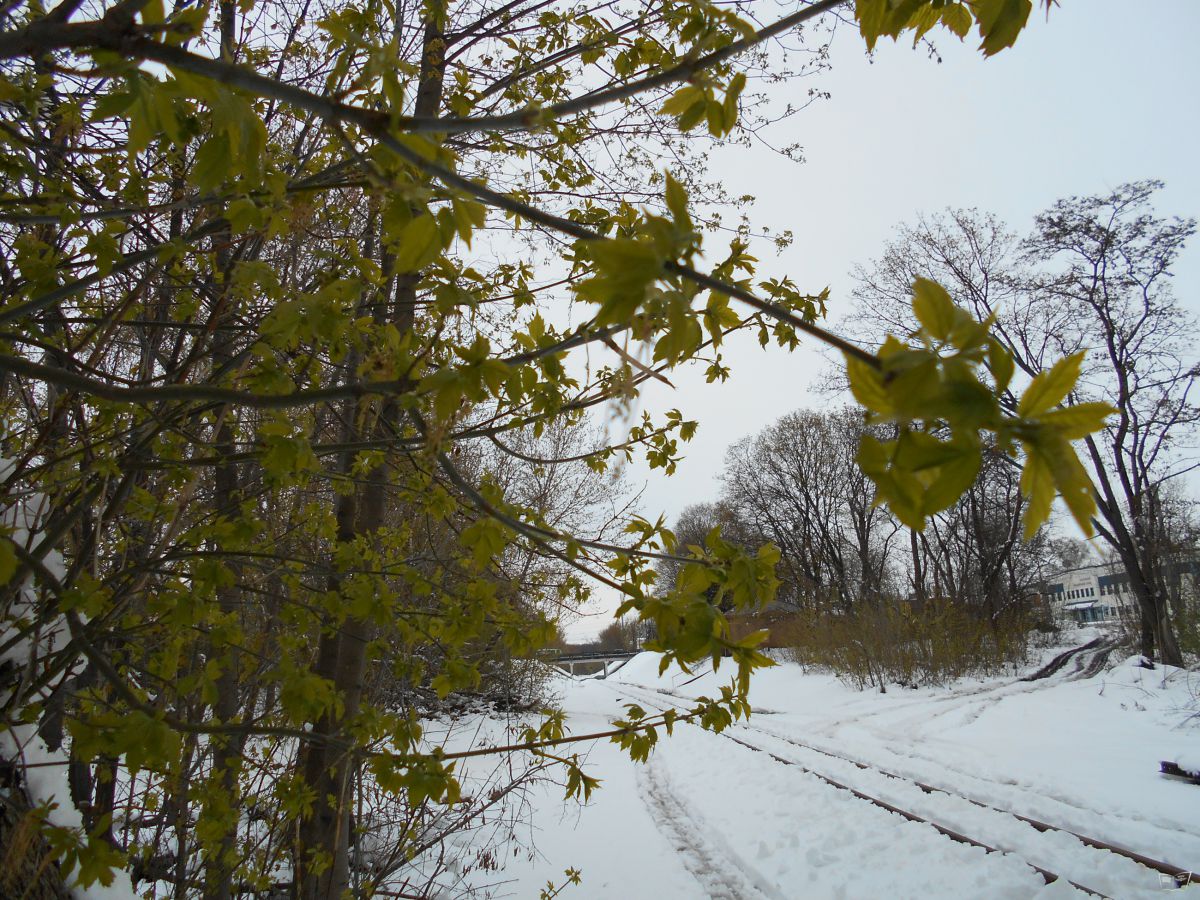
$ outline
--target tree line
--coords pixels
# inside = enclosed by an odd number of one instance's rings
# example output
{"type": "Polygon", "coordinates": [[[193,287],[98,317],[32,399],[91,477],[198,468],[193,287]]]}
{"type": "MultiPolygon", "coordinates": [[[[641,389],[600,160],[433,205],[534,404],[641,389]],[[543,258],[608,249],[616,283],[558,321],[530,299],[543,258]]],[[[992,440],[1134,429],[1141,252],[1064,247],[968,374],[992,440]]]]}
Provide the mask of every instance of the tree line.
{"type": "Polygon", "coordinates": [[[915,272],[932,273],[965,309],[994,322],[993,329],[1010,351],[1015,365],[1032,378],[1051,359],[1083,352],[1079,381],[1064,400],[1068,410],[1105,402],[1116,411],[1106,428],[1083,438],[1089,488],[1097,499],[1094,529],[1126,575],[1140,612],[1139,643],[1142,654],[1176,665],[1184,663],[1174,624],[1180,612],[1171,608],[1165,549],[1178,541],[1163,503],[1174,487],[1186,495],[1186,479],[1199,463],[1192,445],[1200,415],[1194,392],[1200,360],[1195,348],[1196,317],[1178,302],[1171,288],[1171,270],[1196,226],[1194,218],[1156,216],[1151,203],[1162,183],[1152,180],[1127,183],[1101,195],[1064,198],[1036,217],[1031,231],[1023,237],[993,216],[973,210],[954,210],[900,227],[896,239],[878,259],[858,272],[856,329],[875,336],[912,326],[911,314],[904,310],[900,283],[915,272]]]}
{"type": "MultiPolygon", "coordinates": [[[[1018,366],[1035,376],[1047,354],[1070,355],[1086,349],[1080,380],[1066,398],[1068,408],[1099,401],[1118,409],[1108,427],[1085,439],[1090,485],[1099,498],[1094,522],[1102,556],[1121,574],[1135,601],[1137,638],[1142,654],[1180,666],[1184,649],[1195,650],[1196,609],[1179,571],[1198,562],[1192,509],[1185,483],[1198,462],[1192,450],[1199,412],[1192,393],[1197,375],[1196,320],[1174,297],[1169,284],[1172,266],[1196,227],[1193,219],[1158,217],[1150,207],[1160,182],[1127,183],[1104,195],[1063,199],[1036,218],[1032,232],[1023,239],[993,216],[973,210],[953,210],[903,225],[878,259],[856,270],[856,305],[846,329],[871,339],[917,328],[908,295],[920,272],[935,272],[957,304],[990,321],[1018,366]]],[[[718,500],[686,509],[673,526],[683,542],[698,545],[713,527],[747,547],[769,541],[781,550],[779,605],[805,614],[808,629],[823,617],[855,617],[884,604],[904,603],[919,612],[932,600],[949,601],[1000,632],[1003,622],[1016,629],[1014,650],[1024,650],[1019,632],[1048,622],[1045,593],[1048,576],[1089,559],[1066,539],[1021,529],[1026,498],[1021,489],[1022,470],[994,447],[988,448],[972,484],[955,502],[913,529],[879,503],[877,487],[860,466],[864,440],[891,440],[889,423],[869,424],[855,407],[794,412],[728,448],[718,500]]],[[[671,584],[675,563],[663,565],[664,583],[671,584]]],[[[969,627],[957,618],[945,628],[969,627]]]]}

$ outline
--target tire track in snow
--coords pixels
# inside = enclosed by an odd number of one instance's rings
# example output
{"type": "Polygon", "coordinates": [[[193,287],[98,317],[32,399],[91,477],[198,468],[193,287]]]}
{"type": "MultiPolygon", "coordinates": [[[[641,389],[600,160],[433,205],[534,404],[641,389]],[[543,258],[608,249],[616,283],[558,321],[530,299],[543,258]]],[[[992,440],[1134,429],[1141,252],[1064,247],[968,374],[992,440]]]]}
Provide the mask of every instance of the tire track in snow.
{"type": "MultiPolygon", "coordinates": [[[[1082,645],[1069,649],[1058,655],[1045,665],[1033,673],[1020,679],[1024,682],[1032,682],[1046,679],[1062,669],[1068,661],[1075,659],[1085,652],[1100,647],[1109,643],[1098,637],[1082,645]]],[[[1080,664],[1077,660],[1073,673],[1079,670],[1080,664]]]]}
{"type": "Polygon", "coordinates": [[[963,727],[976,721],[992,708],[1012,697],[1034,693],[1057,686],[1060,682],[1086,680],[1099,672],[1116,646],[1115,642],[1098,638],[1064,652],[1033,674],[999,686],[989,693],[952,696],[944,706],[928,715],[901,720],[894,725],[905,733],[928,733],[930,724],[954,713],[966,713],[952,727],[963,727]],[[1068,662],[1071,670],[1066,671],[1068,662]]]}
{"type": "MultiPolygon", "coordinates": [[[[907,701],[882,709],[817,725],[813,732],[829,740],[838,741],[837,728],[852,723],[878,738],[904,743],[904,750],[897,750],[885,743],[878,748],[896,760],[891,765],[929,764],[939,773],[949,772],[979,785],[983,791],[973,796],[970,788],[951,788],[935,783],[936,788],[974,804],[993,806],[989,792],[995,788],[1059,805],[1067,811],[1068,820],[1075,813],[1117,820],[1154,832],[1200,837],[1196,823],[1164,818],[1156,813],[1141,815],[1097,809],[1058,791],[1051,785],[1029,786],[1012,779],[987,776],[917,750],[914,734],[930,737],[920,726],[954,713],[967,713],[963,724],[971,722],[1004,700],[1045,690],[1067,681],[1082,681],[1097,675],[1118,645],[1114,642],[1098,638],[1058,654],[1035,673],[1036,678],[1028,676],[999,684],[987,685],[946,696],[907,701]],[[904,718],[881,725],[870,720],[914,708],[925,708],[936,707],[931,715],[904,718]]],[[[881,764],[851,758],[833,750],[805,742],[798,744],[813,751],[845,760],[855,765],[882,770],[881,764]]],[[[692,699],[669,689],[627,682],[631,687],[688,704],[692,699]]],[[[761,726],[740,725],[791,743],[799,743],[782,733],[761,726]]],[[[912,781],[936,781],[939,777],[903,772],[896,777],[912,781]]],[[[1074,834],[1086,829],[1059,825],[1051,827],[1074,834]]]]}
{"type": "MultiPolygon", "coordinates": [[[[1054,687],[1062,681],[1077,680],[1080,676],[1081,663],[1077,660],[1074,670],[1064,676],[1060,672],[1067,663],[1081,654],[1095,649],[1099,638],[1059,654],[1035,673],[1038,677],[1032,680],[1028,677],[1018,678],[998,684],[986,684],[939,697],[935,696],[896,702],[880,709],[855,712],[842,718],[815,724],[819,731],[831,736],[841,727],[850,724],[870,728],[868,721],[914,709],[927,712],[932,708],[934,712],[914,719],[901,719],[893,724],[899,726],[933,720],[979,702],[995,703],[1013,696],[1034,693],[1054,687]]],[[[673,692],[645,685],[637,685],[647,690],[669,694],[673,692]]]]}
{"type": "MultiPolygon", "coordinates": [[[[1098,809],[1074,797],[1058,791],[1051,785],[1034,785],[1023,783],[1015,779],[982,774],[938,756],[922,752],[913,745],[911,736],[897,730],[869,726],[864,729],[875,737],[890,742],[904,742],[904,748],[897,749],[885,743],[876,748],[894,759],[891,765],[917,765],[930,767],[940,774],[928,777],[936,778],[949,773],[959,779],[966,779],[980,787],[982,795],[972,796],[962,792],[963,787],[951,790],[974,802],[998,788],[1006,792],[1012,792],[1037,801],[1048,801],[1066,809],[1067,815],[1080,814],[1114,820],[1165,833],[1200,837],[1196,822],[1186,822],[1173,818],[1166,818],[1152,809],[1144,815],[1098,809]]],[[[903,777],[913,780],[927,777],[905,773],[903,777]]],[[[837,740],[836,736],[825,734],[826,739],[837,740]]],[[[767,730],[775,737],[783,736],[767,730]]],[[[819,752],[827,751],[814,747],[819,752]]]]}
{"type": "MultiPolygon", "coordinates": [[[[951,712],[966,713],[961,724],[969,724],[1007,697],[1026,692],[1016,692],[1000,697],[981,697],[923,719],[908,719],[886,724],[858,722],[863,732],[882,742],[876,749],[895,759],[892,765],[930,767],[940,774],[951,774],[979,786],[985,794],[997,789],[1018,794],[1037,802],[1048,801],[1064,808],[1067,816],[1081,814],[1115,820],[1153,831],[1200,838],[1200,829],[1195,821],[1184,821],[1177,818],[1166,818],[1152,809],[1142,814],[1127,811],[1101,810],[1061,791],[1053,784],[1028,784],[1011,777],[999,777],[972,769],[970,763],[957,762],[921,751],[918,747],[922,741],[938,740],[937,735],[929,733],[919,726],[951,712]],[[971,701],[981,704],[974,710],[970,710],[971,701]]],[[[841,737],[835,730],[822,727],[814,730],[827,741],[838,741],[841,737]]],[[[1064,681],[1082,680],[1087,675],[1077,673],[1063,677],[1064,681]]],[[[686,702],[688,698],[677,695],[676,699],[686,702]]],[[[961,794],[968,799],[980,799],[961,794]]],[[[910,779],[918,776],[904,774],[910,779]]],[[[955,792],[963,792],[960,786],[955,792]]]]}
{"type": "MultiPolygon", "coordinates": [[[[887,778],[910,783],[926,794],[940,793],[1031,827],[1040,834],[1051,832],[1070,836],[1095,852],[1113,853],[1130,861],[1165,874],[1177,875],[1181,872],[1192,881],[1196,875],[1171,865],[1060,827],[1046,824],[965,796],[954,790],[930,786],[911,777],[897,774],[876,766],[818,748],[766,729],[740,723],[737,728],[787,743],[799,748],[839,760],[863,770],[871,770],[887,778]]],[[[988,853],[1008,853],[1037,872],[1047,884],[1060,880],[1090,895],[1103,897],[1109,895],[1044,868],[1029,860],[1026,852],[985,843],[917,813],[856,789],[806,765],[801,761],[784,757],[766,747],[756,745],[726,732],[723,737],[751,750],[764,753],[778,763],[796,767],[837,789],[847,791],[859,799],[915,822],[927,825],[953,840],[983,849],[988,853]]],[[[636,691],[627,691],[628,685],[621,685],[627,695],[637,701],[636,691]]],[[[654,706],[658,704],[643,697],[639,701],[654,706]]],[[[613,685],[613,691],[622,692],[613,685]]]]}
{"type": "Polygon", "coordinates": [[[893,706],[820,726],[821,731],[832,736],[833,731],[844,724],[851,724],[868,729],[907,734],[928,734],[933,723],[956,713],[967,713],[954,727],[971,724],[993,707],[1012,697],[1032,694],[1058,686],[1061,682],[1081,680],[1089,677],[1090,666],[1099,660],[1101,664],[1090,674],[1096,674],[1116,644],[1098,638],[1063,652],[1033,674],[1011,681],[965,692],[956,692],[944,698],[923,698],[910,705],[923,711],[914,717],[896,719],[884,725],[870,725],[868,721],[896,713],[897,707],[893,706]],[[1069,662],[1072,666],[1066,671],[1069,662]]]}
{"type": "Polygon", "coordinates": [[[676,849],[689,873],[705,888],[706,896],[715,900],[787,900],[763,876],[743,859],[715,829],[711,828],[701,815],[689,808],[684,800],[672,791],[668,778],[659,765],[651,760],[638,769],[637,776],[641,796],[655,825],[676,849]]]}

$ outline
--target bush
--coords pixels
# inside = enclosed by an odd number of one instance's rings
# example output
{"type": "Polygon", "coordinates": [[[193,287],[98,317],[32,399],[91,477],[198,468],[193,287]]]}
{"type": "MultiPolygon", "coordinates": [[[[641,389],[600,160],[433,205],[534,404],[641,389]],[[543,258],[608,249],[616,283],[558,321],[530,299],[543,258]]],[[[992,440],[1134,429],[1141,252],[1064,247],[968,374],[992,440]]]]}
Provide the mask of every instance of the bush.
{"type": "Polygon", "coordinates": [[[1180,604],[1176,611],[1174,621],[1177,631],[1177,637],[1180,649],[1187,657],[1195,658],[1200,657],[1200,601],[1193,600],[1188,603],[1180,604]]]}
{"type": "Polygon", "coordinates": [[[921,605],[889,600],[859,605],[849,612],[827,609],[802,612],[775,624],[772,643],[791,648],[798,662],[827,668],[861,688],[872,686],[883,688],[890,682],[913,686],[947,683],[960,677],[990,675],[1027,660],[1034,624],[1032,617],[1012,610],[991,620],[969,606],[939,597],[921,605]]]}

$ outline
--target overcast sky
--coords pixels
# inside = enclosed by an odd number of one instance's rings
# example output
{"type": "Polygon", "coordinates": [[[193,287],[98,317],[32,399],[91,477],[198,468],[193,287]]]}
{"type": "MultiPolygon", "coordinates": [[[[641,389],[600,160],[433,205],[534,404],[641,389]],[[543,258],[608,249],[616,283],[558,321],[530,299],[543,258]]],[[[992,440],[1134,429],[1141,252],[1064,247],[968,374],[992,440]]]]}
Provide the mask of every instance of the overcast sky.
{"type": "MultiPolygon", "coordinates": [[[[732,195],[754,194],[757,198],[752,223],[794,232],[795,242],[777,258],[764,257],[760,275],[790,275],[802,291],[832,290],[831,322],[846,308],[851,268],[878,255],[898,223],[954,205],[995,212],[1019,232],[1027,231],[1035,214],[1063,196],[1103,193],[1126,181],[1155,177],[1167,182],[1156,207],[1161,215],[1200,216],[1200,59],[1193,42],[1200,29],[1200,2],[1193,0],[1062,0],[1047,20],[1039,11],[1015,47],[985,61],[970,38],[965,45],[939,38],[940,64],[910,44],[881,44],[871,60],[856,33],[842,27],[831,50],[832,70],[793,89],[818,85],[833,96],[775,127],[773,144],[801,143],[806,161],[799,166],[762,149],[722,153],[715,166],[732,195]]],[[[791,410],[831,402],[808,389],[826,363],[810,345],[790,355],[776,348],[763,352],[749,338],[726,349],[733,376],[725,385],[705,385],[702,372],[673,374],[674,392],[656,384],[646,390],[642,406],[656,413],[676,406],[701,426],[674,478],[632,467],[632,481],[647,484],[641,508],[650,519],[662,511],[671,521],[685,505],[715,499],[725,447],[791,410]]],[[[1176,269],[1175,294],[1188,309],[1200,313],[1200,241],[1192,241],[1176,269]]],[[[578,623],[570,632],[578,636],[596,632],[606,623],[598,617],[578,623]]]]}

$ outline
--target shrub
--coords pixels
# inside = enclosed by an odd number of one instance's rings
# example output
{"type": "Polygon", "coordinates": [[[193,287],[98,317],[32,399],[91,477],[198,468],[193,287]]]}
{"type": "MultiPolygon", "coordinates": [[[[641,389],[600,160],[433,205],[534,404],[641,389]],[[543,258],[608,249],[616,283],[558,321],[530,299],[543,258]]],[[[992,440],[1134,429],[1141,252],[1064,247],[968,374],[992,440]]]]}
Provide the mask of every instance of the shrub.
{"type": "Polygon", "coordinates": [[[1032,616],[1014,609],[991,619],[971,607],[946,598],[931,599],[922,604],[882,599],[872,604],[860,604],[850,611],[823,609],[802,612],[774,625],[773,643],[790,646],[798,662],[827,668],[861,688],[875,686],[884,689],[889,682],[913,686],[947,683],[960,677],[990,675],[1027,660],[1034,624],[1032,616]]]}

